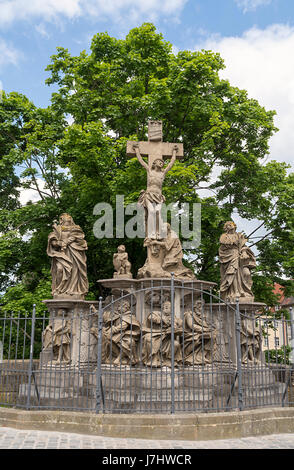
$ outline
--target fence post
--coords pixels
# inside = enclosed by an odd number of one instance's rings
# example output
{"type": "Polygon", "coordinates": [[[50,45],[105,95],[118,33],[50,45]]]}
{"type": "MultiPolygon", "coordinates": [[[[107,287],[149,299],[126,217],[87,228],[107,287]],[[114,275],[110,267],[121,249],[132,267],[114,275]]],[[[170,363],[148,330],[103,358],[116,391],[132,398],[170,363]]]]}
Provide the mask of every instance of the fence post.
{"type": "Polygon", "coordinates": [[[290,320],[291,338],[290,343],[291,347],[290,360],[291,365],[293,366],[294,362],[294,357],[293,353],[294,347],[294,318],[293,307],[290,307],[290,320]]]}
{"type": "Polygon", "coordinates": [[[32,321],[31,332],[30,353],[29,365],[28,376],[28,391],[26,409],[30,409],[31,389],[33,371],[33,361],[34,341],[35,326],[36,310],[36,304],[33,305],[32,321]]]}
{"type": "Polygon", "coordinates": [[[96,382],[96,413],[98,414],[101,408],[101,397],[102,393],[101,384],[102,384],[101,377],[101,372],[102,350],[102,336],[103,318],[102,297],[99,297],[98,320],[98,346],[97,359],[96,382]]]}
{"type": "MultiPolygon", "coordinates": [[[[290,367],[289,376],[289,383],[290,391],[292,391],[292,374],[294,367],[294,316],[293,307],[290,307],[290,323],[291,335],[291,339],[290,343],[291,349],[289,356],[290,367]]],[[[290,396],[292,395],[291,393],[290,396]]]]}
{"type": "Polygon", "coordinates": [[[171,273],[171,327],[171,413],[174,414],[175,412],[175,368],[174,347],[174,326],[175,318],[174,297],[174,273],[171,273]]]}
{"type": "MultiPolygon", "coordinates": [[[[289,356],[289,366],[290,364],[289,373],[289,374],[286,381],[286,377],[285,379],[285,383],[286,383],[282,398],[282,408],[283,406],[284,408],[285,404],[286,397],[288,397],[288,405],[292,403],[292,373],[294,365],[293,349],[294,345],[294,326],[293,309],[291,306],[289,310],[290,314],[290,329],[291,333],[290,342],[290,346],[291,350],[289,356]]],[[[286,357],[284,352],[285,363],[286,361],[286,357]]],[[[284,325],[283,327],[283,332],[284,330],[284,325]]]]}
{"type": "Polygon", "coordinates": [[[236,298],[235,320],[236,332],[236,339],[237,361],[237,365],[238,387],[238,403],[240,411],[244,410],[243,409],[243,398],[242,375],[242,368],[241,345],[241,321],[239,305],[239,298],[236,298]]]}

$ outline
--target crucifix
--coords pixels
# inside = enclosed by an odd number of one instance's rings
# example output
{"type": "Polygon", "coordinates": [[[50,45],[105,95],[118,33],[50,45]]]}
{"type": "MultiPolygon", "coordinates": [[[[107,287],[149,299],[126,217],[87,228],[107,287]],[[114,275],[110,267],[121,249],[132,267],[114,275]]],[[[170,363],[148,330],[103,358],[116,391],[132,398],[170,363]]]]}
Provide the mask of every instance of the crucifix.
{"type": "Polygon", "coordinates": [[[162,185],[166,174],[172,167],[176,159],[183,158],[183,144],[177,144],[162,141],[162,121],[148,121],[148,141],[142,141],[138,142],[132,141],[127,141],[127,155],[131,157],[136,156],[141,165],[147,170],[147,189],[141,191],[138,203],[144,207],[145,211],[145,226],[147,238],[154,239],[162,238],[162,230],[161,209],[162,205],[165,201],[162,191],[162,185]],[[166,167],[164,167],[164,159],[171,159],[166,167]],[[148,164],[143,160],[142,156],[148,156],[148,164]]]}

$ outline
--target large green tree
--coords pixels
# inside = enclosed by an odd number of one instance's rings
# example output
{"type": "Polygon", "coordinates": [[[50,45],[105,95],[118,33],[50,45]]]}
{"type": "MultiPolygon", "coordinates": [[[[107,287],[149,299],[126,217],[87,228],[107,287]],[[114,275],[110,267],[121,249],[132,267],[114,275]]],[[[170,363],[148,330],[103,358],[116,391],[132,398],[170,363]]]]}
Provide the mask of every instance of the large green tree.
{"type": "MultiPolygon", "coordinates": [[[[148,119],[163,120],[164,141],[183,142],[185,154],[183,161],[176,163],[165,179],[163,191],[168,202],[200,202],[202,207],[201,246],[187,253],[187,261],[194,269],[198,278],[219,282],[218,241],[224,222],[236,214],[256,222],[264,230],[260,239],[249,233],[249,243],[258,247],[258,266],[255,276],[255,291],[257,299],[273,303],[272,283],[281,278],[294,278],[293,226],[294,178],[285,164],[272,161],[262,164],[269,152],[269,139],[276,130],[273,123],[274,111],[266,111],[256,100],[248,98],[246,91],[231,86],[229,82],[220,78],[219,73],[225,66],[220,55],[209,51],[181,51],[174,55],[170,43],[164,40],[152,24],[147,23],[130,31],[124,40],[115,39],[102,32],[92,38],[91,52],[73,56],[65,48],[59,47],[46,70],[51,74],[46,83],[57,87],[47,109],[39,109],[25,97],[16,93],[4,94],[0,107],[0,204],[0,279],[2,291],[10,289],[1,300],[5,303],[13,285],[22,283],[29,292],[34,292],[42,282],[48,282],[49,262],[46,252],[47,237],[53,220],[62,212],[68,211],[85,232],[88,243],[88,271],[92,297],[102,293],[96,281],[113,275],[112,255],[120,243],[124,242],[135,272],[145,262],[145,254],[141,239],[96,239],[93,232],[93,226],[97,217],[93,213],[94,206],[101,201],[114,205],[116,194],[124,194],[126,202],[136,202],[140,191],[146,186],[146,173],[136,160],[126,157],[126,140],[146,140],[148,119]],[[21,198],[23,188],[36,192],[38,199],[24,205],[21,198]]],[[[293,284],[287,282],[290,292],[293,284]]]]}

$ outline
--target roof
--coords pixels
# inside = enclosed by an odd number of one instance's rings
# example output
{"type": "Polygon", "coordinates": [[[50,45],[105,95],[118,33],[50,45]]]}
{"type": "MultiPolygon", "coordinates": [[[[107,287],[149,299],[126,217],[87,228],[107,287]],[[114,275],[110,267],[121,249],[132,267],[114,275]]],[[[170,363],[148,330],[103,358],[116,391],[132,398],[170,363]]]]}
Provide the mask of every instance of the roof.
{"type": "Polygon", "coordinates": [[[294,306],[294,297],[292,296],[288,298],[286,298],[279,304],[282,306],[294,306]]]}
{"type": "Polygon", "coordinates": [[[285,307],[294,306],[294,296],[293,296],[286,298],[284,295],[284,287],[277,283],[275,283],[274,286],[273,292],[275,295],[279,295],[280,297],[278,302],[281,307],[285,307]]]}

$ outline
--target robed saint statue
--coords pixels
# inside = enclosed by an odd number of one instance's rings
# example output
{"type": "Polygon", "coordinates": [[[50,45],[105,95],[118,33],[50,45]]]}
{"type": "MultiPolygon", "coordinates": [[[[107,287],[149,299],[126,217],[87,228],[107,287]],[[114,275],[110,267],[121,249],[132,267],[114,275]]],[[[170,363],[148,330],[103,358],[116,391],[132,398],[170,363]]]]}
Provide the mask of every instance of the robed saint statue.
{"type": "Polygon", "coordinates": [[[53,230],[49,235],[48,239],[47,254],[52,260],[51,268],[52,280],[52,294],[54,298],[62,298],[83,299],[88,291],[88,286],[86,258],[87,243],[84,237],[84,233],[80,227],[74,223],[73,219],[69,214],[65,213],[60,216],[59,223],[53,223],[53,230]]]}

